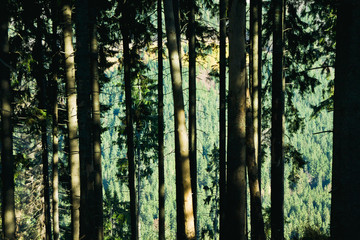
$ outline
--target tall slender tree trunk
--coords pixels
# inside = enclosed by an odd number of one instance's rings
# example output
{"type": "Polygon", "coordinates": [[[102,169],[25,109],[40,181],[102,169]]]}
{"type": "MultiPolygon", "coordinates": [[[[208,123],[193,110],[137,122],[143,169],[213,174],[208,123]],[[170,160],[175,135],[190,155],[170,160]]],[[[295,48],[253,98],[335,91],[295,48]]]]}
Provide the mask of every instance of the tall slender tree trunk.
{"type": "Polygon", "coordinates": [[[335,84],[334,103],[333,169],[332,178],[332,194],[331,217],[331,238],[335,240],[346,239],[354,239],[358,234],[358,230],[360,223],[360,212],[359,203],[360,193],[356,190],[360,188],[360,161],[359,140],[360,130],[359,126],[360,110],[360,81],[360,35],[359,31],[360,27],[360,3],[356,0],[338,1],[338,16],[337,20],[335,84]]]}
{"type": "Polygon", "coordinates": [[[283,146],[284,124],[285,120],[284,113],[284,102],[285,80],[283,74],[283,33],[284,11],[284,0],[273,0],[272,2],[274,9],[273,38],[273,58],[272,81],[272,117],[271,140],[271,239],[276,240],[280,240],[284,239],[284,161],[283,146]]]}
{"type": "Polygon", "coordinates": [[[177,239],[194,239],[196,234],[195,231],[195,224],[194,220],[192,195],[190,169],[189,152],[189,145],[185,119],[184,104],[182,88],[182,80],[179,55],[178,40],[176,32],[173,3],[172,0],[164,0],[165,20],[169,54],[174,104],[175,153],[176,169],[177,213],[177,239]]]}
{"type": "MultiPolygon", "coordinates": [[[[262,0],[257,0],[257,22],[258,30],[257,28],[258,36],[258,56],[257,63],[258,61],[257,72],[258,80],[257,85],[253,84],[253,88],[254,95],[253,102],[254,106],[258,101],[257,110],[255,110],[256,106],[255,105],[253,110],[257,112],[257,128],[256,125],[256,121],[254,121],[254,138],[257,134],[257,142],[255,144],[257,155],[258,168],[259,182],[260,194],[261,192],[261,184],[262,154],[262,145],[261,141],[262,133],[261,123],[262,117],[262,100],[261,96],[262,86],[262,0]],[[256,97],[256,88],[257,86],[257,100],[256,97]]],[[[253,113],[254,119],[256,113],[253,113]]]]}
{"type": "Polygon", "coordinates": [[[79,134],[80,165],[81,183],[81,192],[80,225],[81,237],[92,238],[96,235],[96,224],[95,219],[96,212],[95,207],[94,186],[95,178],[93,177],[94,173],[93,157],[92,134],[92,122],[91,113],[92,109],[91,94],[91,88],[90,49],[90,30],[89,7],[89,0],[76,0],[76,44],[77,48],[76,53],[76,74],[78,94],[78,112],[79,134]]]}
{"type": "Polygon", "coordinates": [[[165,189],[164,166],[164,118],[163,85],[163,42],[162,19],[162,9],[161,0],[157,0],[157,9],[158,45],[158,156],[159,160],[158,164],[159,184],[159,240],[165,240],[165,189]]]}
{"type": "Polygon", "coordinates": [[[189,155],[190,163],[191,179],[191,183],[193,195],[193,203],[195,226],[195,231],[198,232],[197,221],[197,144],[196,105],[196,50],[195,43],[196,39],[195,32],[195,0],[189,0],[190,11],[189,16],[189,31],[188,35],[189,45],[189,155]]]}
{"type": "Polygon", "coordinates": [[[133,116],[132,109],[132,83],[131,68],[130,64],[131,60],[130,53],[130,43],[129,30],[130,26],[129,22],[132,17],[130,13],[130,9],[131,7],[129,2],[125,2],[123,8],[124,26],[122,26],[123,44],[124,60],[123,58],[124,68],[125,96],[126,110],[126,124],[127,146],[128,172],[129,176],[128,181],[129,181],[130,201],[131,235],[132,240],[138,240],[138,227],[136,205],[137,207],[136,196],[135,176],[134,141],[133,116]]]}
{"type": "Polygon", "coordinates": [[[247,239],[246,228],[246,108],[245,104],[246,76],[245,34],[246,10],[246,0],[231,0],[229,7],[229,72],[228,121],[228,140],[227,171],[227,202],[226,225],[226,232],[227,239],[247,239]]]}
{"type": "Polygon", "coordinates": [[[12,137],[13,133],[12,116],[12,108],[11,104],[12,100],[11,90],[9,54],[8,29],[9,20],[7,2],[9,1],[1,0],[0,21],[0,81],[1,87],[0,91],[1,103],[1,165],[2,169],[1,173],[2,181],[2,202],[1,206],[2,224],[2,238],[6,240],[15,240],[16,222],[15,218],[14,185],[14,167],[13,150],[12,137]]]}
{"type": "Polygon", "coordinates": [[[91,38],[90,42],[91,58],[91,69],[92,91],[92,104],[93,140],[93,161],[95,177],[94,188],[95,192],[94,195],[95,201],[94,206],[96,215],[94,215],[95,219],[96,237],[97,240],[101,240],[104,238],[103,221],[103,215],[102,174],[101,151],[101,130],[100,107],[100,103],[99,99],[100,91],[99,84],[98,61],[98,47],[96,25],[96,20],[98,12],[96,2],[95,0],[90,0],[90,7],[91,10],[90,15],[90,30],[91,38]]]}
{"type": "Polygon", "coordinates": [[[226,201],[226,32],[227,10],[228,0],[220,0],[220,57],[220,93],[219,91],[220,99],[220,103],[219,128],[220,132],[219,139],[219,169],[220,201],[220,239],[226,239],[225,231],[226,221],[225,223],[226,201]]]}
{"type": "Polygon", "coordinates": [[[77,108],[77,96],[75,80],[75,69],[74,52],[72,38],[73,38],[72,23],[72,7],[69,2],[65,2],[62,8],[62,12],[64,21],[63,32],[64,37],[65,67],[66,88],[67,102],[68,126],[69,150],[69,160],[71,180],[71,222],[72,240],[80,240],[80,166],[79,145],[79,141],[77,131],[78,131],[77,108]]]}
{"type": "Polygon", "coordinates": [[[248,175],[250,191],[250,195],[251,227],[251,239],[261,239],[265,240],[264,223],[262,213],[261,194],[259,174],[259,160],[258,156],[260,144],[259,143],[259,110],[259,97],[260,93],[259,84],[261,80],[259,72],[259,68],[261,65],[261,58],[259,59],[259,26],[259,7],[261,7],[261,0],[250,1],[250,78],[250,86],[252,87],[251,91],[247,88],[247,145],[248,148],[247,153],[247,159],[248,175]]]}
{"type": "MultiPolygon", "coordinates": [[[[49,108],[48,105],[48,97],[46,93],[47,83],[45,78],[44,59],[44,53],[43,49],[42,40],[45,29],[40,15],[38,17],[37,23],[38,27],[36,35],[36,41],[33,54],[36,64],[33,69],[34,73],[39,89],[39,108],[46,113],[49,108]]],[[[47,138],[48,138],[47,128],[48,122],[48,116],[45,116],[41,121],[41,133],[42,163],[43,167],[42,172],[43,176],[44,196],[44,215],[45,237],[46,240],[51,239],[52,235],[51,234],[50,204],[49,174],[49,154],[47,138]]]]}
{"type": "Polygon", "coordinates": [[[52,208],[53,238],[54,240],[58,240],[60,235],[59,212],[59,185],[58,162],[59,158],[58,151],[58,104],[57,100],[58,94],[58,80],[57,73],[59,66],[59,58],[60,50],[57,46],[57,42],[58,36],[57,32],[58,26],[58,5],[56,1],[52,0],[51,6],[52,10],[52,19],[53,23],[52,25],[53,35],[53,39],[51,43],[52,53],[53,59],[52,57],[51,69],[52,73],[51,86],[51,94],[50,98],[52,114],[52,142],[53,146],[52,169],[52,186],[53,190],[52,195],[52,202],[53,210],[52,208]]]}

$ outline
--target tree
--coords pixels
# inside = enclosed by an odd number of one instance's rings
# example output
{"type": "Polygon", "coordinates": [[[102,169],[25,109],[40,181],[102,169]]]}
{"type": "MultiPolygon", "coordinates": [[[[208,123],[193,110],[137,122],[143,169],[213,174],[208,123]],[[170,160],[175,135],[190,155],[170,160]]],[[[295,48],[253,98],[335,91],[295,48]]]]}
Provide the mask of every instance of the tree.
{"type": "Polygon", "coordinates": [[[165,240],[165,189],[164,166],[164,120],[163,83],[163,42],[162,19],[162,9],[161,0],[157,0],[157,20],[158,42],[158,156],[159,160],[158,164],[159,184],[159,240],[165,240]]]}
{"type": "Polygon", "coordinates": [[[184,103],[183,98],[182,85],[181,66],[180,62],[178,41],[179,41],[176,31],[176,25],[172,0],[164,0],[165,20],[169,54],[173,94],[174,106],[175,151],[176,171],[177,213],[177,239],[195,239],[195,224],[194,220],[192,195],[190,169],[189,154],[189,145],[185,120],[184,103]]]}
{"type": "Polygon", "coordinates": [[[90,46],[91,56],[90,62],[91,66],[92,94],[92,126],[93,133],[92,137],[93,157],[93,162],[95,178],[94,183],[94,206],[95,212],[94,219],[96,231],[95,234],[96,234],[95,239],[101,240],[104,238],[103,221],[103,215],[102,176],[101,153],[101,132],[100,109],[100,103],[99,99],[100,93],[99,83],[98,54],[97,27],[97,22],[98,8],[95,1],[91,0],[90,3],[90,46]]]}
{"type": "Polygon", "coordinates": [[[219,169],[220,201],[220,239],[225,239],[225,229],[226,223],[225,219],[226,205],[226,34],[227,8],[228,0],[220,0],[220,30],[220,68],[220,84],[219,99],[220,97],[219,106],[220,110],[219,115],[219,169]]]}
{"type": "Polygon", "coordinates": [[[80,239],[80,168],[79,145],[78,136],[77,131],[78,131],[77,108],[77,95],[75,81],[75,69],[74,52],[72,38],[73,38],[72,23],[72,7],[69,2],[64,1],[62,8],[62,12],[64,23],[63,29],[64,41],[65,76],[66,82],[67,105],[68,129],[69,153],[69,161],[71,180],[71,223],[72,239],[76,240],[80,239]]]}
{"type": "Polygon", "coordinates": [[[189,154],[191,177],[191,183],[193,195],[193,204],[195,224],[195,231],[198,231],[197,222],[197,173],[197,141],[196,110],[196,54],[195,21],[195,0],[189,0],[188,4],[190,8],[189,17],[188,39],[189,45],[189,154]]]}
{"type": "Polygon", "coordinates": [[[130,2],[124,1],[122,9],[123,19],[122,23],[121,28],[123,39],[123,55],[124,71],[125,93],[126,115],[126,137],[127,149],[128,171],[128,180],[130,195],[130,208],[131,230],[131,240],[137,240],[139,235],[138,229],[137,212],[136,205],[137,207],[136,197],[135,174],[134,144],[133,114],[132,107],[132,83],[131,68],[130,61],[131,63],[130,52],[130,35],[129,33],[131,25],[132,18],[134,17],[133,12],[132,6],[130,2]]]}
{"type": "Polygon", "coordinates": [[[33,56],[35,63],[32,69],[33,70],[33,74],[36,79],[39,90],[38,96],[39,102],[39,108],[43,115],[40,120],[41,132],[42,163],[42,168],[44,191],[44,215],[45,235],[45,239],[47,240],[51,238],[51,230],[50,207],[50,200],[49,177],[49,171],[48,166],[49,154],[47,138],[48,138],[47,130],[48,124],[48,118],[47,113],[49,109],[48,104],[48,97],[46,92],[47,86],[44,65],[44,54],[43,50],[44,48],[42,43],[44,34],[46,30],[43,22],[41,18],[42,12],[42,7],[39,2],[36,7],[37,11],[37,27],[35,45],[33,49],[33,56]]]}
{"type": "Polygon", "coordinates": [[[91,93],[91,88],[90,53],[90,29],[89,6],[89,0],[78,0],[76,3],[76,17],[75,21],[76,31],[76,53],[75,57],[76,67],[76,75],[78,94],[77,102],[78,106],[79,141],[80,161],[81,191],[80,225],[81,237],[88,237],[96,236],[96,224],[94,216],[96,215],[94,191],[94,184],[95,178],[93,177],[94,173],[92,139],[92,127],[91,108],[92,110],[91,93]]]}
{"type": "Polygon", "coordinates": [[[259,155],[261,145],[260,138],[261,128],[259,123],[261,103],[259,98],[261,90],[260,86],[261,78],[261,56],[260,33],[259,29],[261,29],[260,23],[261,15],[261,1],[250,1],[250,59],[249,70],[250,74],[249,83],[247,90],[247,117],[246,121],[247,149],[246,157],[247,159],[248,174],[250,193],[251,223],[251,239],[265,239],[264,226],[262,212],[260,180],[259,161],[259,155]]]}
{"type": "Polygon", "coordinates": [[[272,81],[272,116],[271,123],[272,121],[271,136],[271,238],[275,240],[280,240],[284,239],[284,154],[283,150],[284,140],[283,136],[284,134],[284,102],[285,80],[283,73],[283,49],[284,45],[283,40],[284,5],[284,0],[273,0],[272,2],[274,11],[273,20],[273,58],[272,81]]]}
{"type": "Polygon", "coordinates": [[[246,239],[246,108],[245,104],[246,76],[245,34],[246,12],[246,1],[242,0],[233,0],[229,2],[229,84],[228,107],[228,135],[227,170],[227,193],[226,232],[227,239],[233,238],[242,239],[246,239]]]}
{"type": "Polygon", "coordinates": [[[2,211],[2,239],[15,240],[16,222],[15,218],[14,185],[14,169],[13,146],[12,138],[13,136],[12,113],[12,109],[11,102],[12,100],[10,74],[9,55],[8,26],[9,18],[7,7],[8,1],[3,0],[1,3],[2,7],[0,11],[0,55],[1,63],[0,61],[1,107],[1,159],[2,175],[1,173],[2,181],[2,205],[1,203],[2,211]]]}
{"type": "Polygon", "coordinates": [[[52,117],[52,142],[53,146],[52,151],[53,151],[52,164],[52,175],[53,173],[52,182],[52,202],[53,210],[52,208],[53,236],[53,240],[58,240],[60,236],[59,208],[59,173],[58,169],[59,161],[59,153],[58,124],[58,77],[57,70],[59,67],[59,58],[60,50],[57,46],[57,42],[58,36],[57,32],[58,28],[58,5],[56,1],[52,0],[51,4],[52,18],[53,23],[52,28],[53,33],[52,36],[51,49],[53,57],[52,59],[51,66],[52,75],[51,78],[51,84],[50,105],[52,117]]]}
{"type": "Polygon", "coordinates": [[[360,5],[358,1],[352,0],[338,2],[338,17],[336,29],[336,54],[335,77],[334,109],[333,156],[332,193],[331,218],[331,239],[348,239],[355,236],[360,222],[358,205],[359,199],[359,193],[353,190],[360,188],[359,171],[360,167],[358,145],[358,137],[360,133],[358,125],[360,101],[358,97],[360,93],[359,79],[360,77],[360,45],[359,47],[360,35],[358,31],[360,24],[360,5]]]}

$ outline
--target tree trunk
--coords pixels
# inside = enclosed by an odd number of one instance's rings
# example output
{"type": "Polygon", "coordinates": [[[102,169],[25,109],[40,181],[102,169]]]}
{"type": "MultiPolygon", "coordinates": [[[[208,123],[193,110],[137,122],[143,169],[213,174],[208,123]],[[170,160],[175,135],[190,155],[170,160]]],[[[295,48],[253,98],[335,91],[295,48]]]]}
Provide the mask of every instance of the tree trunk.
{"type": "Polygon", "coordinates": [[[2,238],[9,240],[15,240],[16,222],[15,217],[14,188],[14,165],[13,152],[12,137],[13,133],[12,116],[12,108],[11,104],[12,100],[11,94],[11,90],[9,54],[8,29],[8,14],[7,1],[1,1],[0,20],[0,60],[1,58],[0,67],[0,81],[1,87],[0,91],[1,103],[1,161],[2,170],[1,172],[2,182],[2,205],[1,203],[2,211],[2,238]]]}
{"type": "Polygon", "coordinates": [[[283,32],[284,10],[284,0],[273,0],[272,2],[274,9],[273,40],[273,58],[272,81],[272,117],[271,140],[271,239],[276,240],[280,240],[284,239],[284,158],[283,149],[284,117],[284,100],[285,80],[283,76],[283,32]]]}
{"type": "Polygon", "coordinates": [[[94,202],[95,213],[94,217],[96,232],[95,239],[100,240],[104,239],[103,220],[103,208],[102,183],[101,148],[101,130],[100,107],[100,103],[99,99],[100,91],[99,84],[98,61],[98,47],[96,26],[96,20],[98,12],[95,0],[90,0],[90,7],[91,10],[90,15],[90,30],[91,38],[90,42],[91,56],[91,69],[92,91],[92,108],[93,142],[93,161],[95,177],[94,187],[95,193],[94,191],[95,204],[94,202]]]}
{"type": "MultiPolygon", "coordinates": [[[[44,59],[44,55],[42,42],[45,29],[41,18],[38,15],[37,26],[36,41],[33,52],[33,56],[36,63],[33,69],[34,77],[36,78],[37,84],[39,88],[39,107],[45,114],[49,110],[48,103],[48,98],[46,92],[47,87],[47,83],[45,78],[44,59]]],[[[47,240],[51,239],[51,231],[50,208],[50,200],[49,177],[49,166],[48,162],[49,158],[49,154],[47,139],[48,135],[47,132],[48,118],[47,113],[40,121],[41,130],[42,162],[43,167],[42,172],[43,176],[44,196],[44,217],[45,235],[45,239],[47,240]]]]}
{"type": "Polygon", "coordinates": [[[57,32],[58,26],[58,6],[57,1],[53,0],[51,4],[52,4],[52,19],[53,23],[52,25],[53,35],[53,39],[51,45],[53,58],[51,64],[52,77],[51,82],[51,94],[50,98],[52,114],[52,134],[53,138],[52,141],[53,147],[52,170],[52,186],[53,190],[52,195],[52,202],[53,210],[52,208],[53,224],[53,239],[58,240],[60,235],[59,220],[59,185],[58,162],[59,158],[58,151],[58,104],[57,100],[58,92],[58,80],[57,73],[59,66],[59,56],[60,50],[57,46],[57,42],[58,36],[57,32]]]}
{"type": "Polygon", "coordinates": [[[250,76],[250,82],[252,87],[251,92],[253,123],[254,137],[255,157],[255,161],[258,165],[259,171],[258,175],[259,177],[259,184],[260,186],[261,162],[260,156],[261,150],[261,86],[261,81],[262,77],[261,72],[261,60],[262,56],[261,49],[261,17],[262,0],[258,0],[254,1],[250,1],[250,70],[249,68],[250,76]]]}
{"type": "Polygon", "coordinates": [[[246,228],[246,108],[245,104],[246,76],[245,34],[246,9],[246,0],[231,0],[229,7],[229,61],[229,88],[228,105],[229,109],[228,114],[228,130],[227,185],[227,198],[226,229],[227,239],[247,239],[246,228]]]}
{"type": "Polygon", "coordinates": [[[259,53],[261,49],[259,45],[259,31],[260,27],[259,20],[260,15],[259,13],[261,5],[261,0],[260,0],[250,2],[250,70],[249,68],[250,76],[250,86],[252,86],[251,93],[249,87],[247,90],[247,162],[250,193],[251,229],[251,239],[265,240],[264,223],[262,213],[260,179],[258,163],[259,165],[259,157],[258,159],[261,144],[259,140],[260,139],[259,122],[260,115],[259,114],[259,108],[260,104],[259,99],[260,92],[259,83],[261,80],[260,68],[261,64],[261,58],[259,53]]]}
{"type": "Polygon", "coordinates": [[[91,115],[92,103],[90,98],[91,94],[91,87],[90,50],[90,35],[89,0],[78,0],[76,3],[76,57],[76,74],[78,94],[78,112],[79,134],[80,167],[81,183],[81,192],[80,225],[81,237],[89,238],[96,236],[96,224],[94,216],[96,215],[95,205],[94,188],[95,177],[94,176],[93,154],[92,137],[92,120],[91,115]]]}
{"type": "Polygon", "coordinates": [[[176,32],[173,3],[172,0],[164,0],[165,20],[169,54],[174,103],[175,147],[176,174],[177,208],[177,239],[195,239],[195,227],[193,211],[193,206],[191,184],[188,135],[186,127],[182,86],[182,80],[179,55],[178,40],[176,32]]]}
{"type": "Polygon", "coordinates": [[[255,159],[255,155],[256,151],[254,143],[253,111],[251,101],[250,91],[247,87],[246,96],[246,108],[247,106],[246,115],[246,135],[247,141],[246,145],[247,147],[246,154],[246,158],[248,170],[248,174],[250,193],[250,204],[251,226],[251,239],[260,240],[265,240],[264,223],[262,213],[261,199],[261,195],[259,186],[258,169],[257,163],[255,159]]]}
{"type": "Polygon", "coordinates": [[[196,65],[195,28],[195,0],[189,0],[190,11],[189,16],[189,31],[188,35],[189,45],[189,155],[190,163],[191,179],[191,183],[193,195],[193,206],[195,226],[195,231],[198,232],[197,219],[197,153],[197,142],[196,109],[196,65]]]}
{"type": "Polygon", "coordinates": [[[228,0],[220,0],[220,64],[220,90],[219,94],[220,102],[219,131],[220,129],[219,144],[219,167],[220,175],[219,179],[220,191],[220,239],[226,239],[225,232],[225,228],[226,224],[225,220],[226,204],[226,32],[227,10],[228,0]]]}
{"type": "Polygon", "coordinates": [[[159,180],[159,240],[165,240],[165,192],[164,169],[164,119],[163,84],[163,48],[162,15],[162,11],[161,0],[158,0],[157,4],[157,15],[158,19],[157,23],[158,31],[158,156],[159,160],[158,164],[159,180]]]}
{"type": "Polygon", "coordinates": [[[130,20],[133,16],[130,15],[130,3],[124,3],[123,9],[123,13],[124,23],[122,27],[123,43],[123,52],[124,57],[123,61],[124,67],[125,97],[126,107],[126,124],[127,146],[128,172],[129,176],[128,181],[129,181],[130,201],[131,235],[132,240],[138,240],[138,227],[136,205],[137,207],[136,197],[135,174],[134,143],[134,137],[132,105],[132,90],[131,92],[132,84],[131,68],[130,63],[131,62],[130,55],[130,51],[129,47],[130,43],[129,32],[130,25],[129,24],[130,20]]]}
{"type": "Polygon", "coordinates": [[[72,38],[73,38],[72,23],[72,7],[69,3],[65,3],[62,7],[62,12],[64,20],[64,26],[63,30],[64,38],[65,66],[66,89],[67,99],[68,128],[69,148],[69,160],[71,180],[71,222],[72,240],[80,240],[80,169],[79,146],[77,131],[78,131],[77,108],[77,95],[75,81],[75,71],[74,52],[72,38]]]}
{"type": "Polygon", "coordinates": [[[346,239],[352,239],[358,235],[358,228],[360,224],[360,212],[359,203],[360,193],[356,190],[360,188],[360,161],[359,140],[360,130],[359,126],[360,110],[360,47],[360,35],[359,31],[360,27],[360,3],[356,0],[338,1],[338,12],[336,44],[336,58],[335,81],[334,106],[334,122],[332,190],[331,225],[331,238],[335,240],[346,239]]]}

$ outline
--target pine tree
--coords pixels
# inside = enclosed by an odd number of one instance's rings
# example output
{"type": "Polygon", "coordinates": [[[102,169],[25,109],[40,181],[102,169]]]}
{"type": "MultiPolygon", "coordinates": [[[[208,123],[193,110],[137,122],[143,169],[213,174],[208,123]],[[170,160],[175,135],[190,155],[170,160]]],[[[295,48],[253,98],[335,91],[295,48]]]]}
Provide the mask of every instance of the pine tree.
{"type": "Polygon", "coordinates": [[[246,1],[242,0],[233,0],[229,2],[229,84],[228,107],[228,135],[227,170],[227,199],[226,226],[226,238],[246,239],[246,105],[245,101],[246,79],[246,64],[245,45],[246,1]]]}
{"type": "Polygon", "coordinates": [[[2,205],[1,203],[2,211],[2,238],[9,240],[15,240],[16,222],[15,216],[14,187],[14,169],[13,146],[12,138],[13,134],[12,111],[11,101],[12,101],[9,58],[9,48],[8,33],[9,15],[7,9],[8,1],[2,0],[1,2],[0,19],[0,57],[1,61],[0,65],[1,107],[1,161],[2,175],[1,173],[2,181],[2,205]]]}

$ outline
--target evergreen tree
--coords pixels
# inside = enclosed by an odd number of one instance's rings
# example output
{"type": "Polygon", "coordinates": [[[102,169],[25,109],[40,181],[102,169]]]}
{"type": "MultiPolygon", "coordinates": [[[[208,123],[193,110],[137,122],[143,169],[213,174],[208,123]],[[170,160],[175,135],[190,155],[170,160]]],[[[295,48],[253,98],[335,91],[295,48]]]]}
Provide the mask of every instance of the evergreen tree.
{"type": "Polygon", "coordinates": [[[229,2],[229,84],[228,107],[228,140],[227,163],[227,196],[226,229],[226,239],[235,238],[243,240],[247,238],[246,231],[246,135],[246,108],[245,104],[246,76],[246,58],[245,47],[246,1],[242,0],[233,0],[229,2]]]}
{"type": "Polygon", "coordinates": [[[360,24],[360,5],[358,1],[347,0],[338,3],[338,17],[336,29],[336,57],[335,80],[334,107],[334,129],[333,142],[334,144],[333,155],[332,196],[331,219],[331,239],[346,239],[353,238],[357,233],[357,227],[360,221],[358,203],[359,193],[353,190],[360,187],[359,172],[359,158],[358,143],[359,129],[358,125],[359,113],[358,109],[360,104],[358,97],[360,93],[359,81],[360,75],[360,45],[359,47],[360,35],[358,31],[360,24]]]}
{"type": "Polygon", "coordinates": [[[14,169],[13,146],[12,137],[13,139],[12,108],[11,104],[12,100],[10,74],[8,27],[9,22],[8,5],[8,1],[3,0],[1,3],[2,7],[0,11],[0,57],[1,61],[0,68],[1,100],[1,152],[2,200],[1,204],[2,210],[2,239],[15,240],[16,222],[15,216],[14,187],[14,169]]]}

